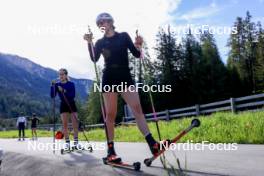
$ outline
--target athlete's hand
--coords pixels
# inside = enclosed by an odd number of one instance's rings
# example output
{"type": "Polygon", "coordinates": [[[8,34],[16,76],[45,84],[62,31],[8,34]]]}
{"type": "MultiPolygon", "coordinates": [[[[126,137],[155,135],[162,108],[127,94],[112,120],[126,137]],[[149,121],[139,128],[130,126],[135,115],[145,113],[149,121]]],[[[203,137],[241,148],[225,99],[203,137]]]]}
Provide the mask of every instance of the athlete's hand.
{"type": "Polygon", "coordinates": [[[56,80],[52,80],[51,83],[52,87],[53,86],[56,84],[56,80]]]}
{"type": "Polygon", "coordinates": [[[58,90],[61,92],[64,92],[64,89],[60,86],[58,86],[58,90]]]}
{"type": "Polygon", "coordinates": [[[139,49],[141,49],[143,44],[143,38],[141,36],[137,35],[135,38],[135,47],[139,49]]]}
{"type": "Polygon", "coordinates": [[[87,32],[85,35],[84,33],[83,39],[87,41],[88,43],[92,43],[93,35],[94,34],[90,33],[88,34],[87,32]]]}

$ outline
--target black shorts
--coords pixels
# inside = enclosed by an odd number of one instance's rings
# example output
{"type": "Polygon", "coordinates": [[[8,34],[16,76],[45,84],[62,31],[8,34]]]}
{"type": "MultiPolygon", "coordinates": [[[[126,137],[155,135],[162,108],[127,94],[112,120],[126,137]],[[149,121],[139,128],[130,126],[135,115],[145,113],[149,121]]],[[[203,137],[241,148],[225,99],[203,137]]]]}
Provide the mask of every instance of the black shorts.
{"type": "Polygon", "coordinates": [[[37,128],[37,125],[31,125],[31,129],[36,128],[37,128]]]}
{"type": "Polygon", "coordinates": [[[60,113],[67,113],[65,112],[70,113],[77,112],[77,108],[75,102],[73,101],[74,102],[69,102],[69,106],[67,103],[63,102],[61,102],[60,107],[60,113]]]}
{"type": "MultiPolygon", "coordinates": [[[[134,80],[133,80],[129,69],[127,68],[113,68],[109,69],[105,69],[103,70],[102,83],[102,87],[106,87],[107,85],[108,89],[107,89],[108,91],[110,86],[111,87],[114,85],[118,86],[119,85],[123,85],[123,87],[126,87],[131,85],[135,85],[134,80]]],[[[120,92],[115,86],[114,88],[109,91],[111,92],[120,92]]],[[[106,92],[104,90],[103,88],[102,92],[106,92]]]]}

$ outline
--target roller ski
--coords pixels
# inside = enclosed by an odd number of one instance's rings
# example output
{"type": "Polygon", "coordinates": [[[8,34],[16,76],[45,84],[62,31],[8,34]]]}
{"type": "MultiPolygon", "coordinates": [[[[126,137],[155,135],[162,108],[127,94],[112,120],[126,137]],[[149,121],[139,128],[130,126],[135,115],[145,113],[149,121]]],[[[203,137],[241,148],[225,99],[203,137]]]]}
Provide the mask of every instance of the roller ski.
{"type": "MultiPolygon", "coordinates": [[[[149,167],[150,165],[151,167],[152,162],[156,159],[166,151],[166,149],[163,145],[161,149],[159,144],[156,144],[151,147],[151,151],[153,155],[151,158],[147,158],[144,160],[144,164],[149,167]]],[[[186,134],[194,128],[197,127],[201,126],[200,125],[200,121],[197,119],[193,119],[190,126],[184,130],[174,138],[171,140],[167,140],[164,142],[168,142],[170,146],[171,143],[175,143],[180,139],[186,134]]]]}
{"type": "Polygon", "coordinates": [[[132,164],[127,163],[123,162],[121,158],[119,157],[117,157],[114,147],[114,143],[113,142],[109,142],[108,145],[107,157],[104,157],[103,159],[103,163],[107,165],[112,165],[110,166],[117,167],[127,169],[138,171],[139,171],[141,167],[141,163],[140,162],[136,162],[132,164]]]}
{"type": "Polygon", "coordinates": [[[94,147],[90,146],[86,149],[86,148],[79,144],[72,146],[71,146],[68,144],[67,143],[64,149],[63,147],[60,151],[61,155],[68,153],[76,152],[80,152],[85,151],[93,152],[93,148],[94,147]]]}
{"type": "Polygon", "coordinates": [[[121,158],[113,156],[109,156],[111,157],[104,157],[103,159],[103,163],[107,165],[109,165],[115,167],[127,169],[138,171],[140,171],[141,165],[141,163],[139,162],[135,162],[132,164],[126,163],[121,160],[121,158]]]}

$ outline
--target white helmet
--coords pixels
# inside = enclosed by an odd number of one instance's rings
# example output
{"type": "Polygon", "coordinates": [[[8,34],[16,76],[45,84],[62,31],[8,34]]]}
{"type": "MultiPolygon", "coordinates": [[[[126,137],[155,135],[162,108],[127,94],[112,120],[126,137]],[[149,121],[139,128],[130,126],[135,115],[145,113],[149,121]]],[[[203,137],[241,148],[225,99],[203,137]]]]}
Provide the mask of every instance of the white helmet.
{"type": "Polygon", "coordinates": [[[99,21],[104,20],[108,20],[112,22],[114,22],[113,17],[108,13],[102,13],[98,15],[96,19],[96,23],[98,27],[99,23],[99,21]]]}

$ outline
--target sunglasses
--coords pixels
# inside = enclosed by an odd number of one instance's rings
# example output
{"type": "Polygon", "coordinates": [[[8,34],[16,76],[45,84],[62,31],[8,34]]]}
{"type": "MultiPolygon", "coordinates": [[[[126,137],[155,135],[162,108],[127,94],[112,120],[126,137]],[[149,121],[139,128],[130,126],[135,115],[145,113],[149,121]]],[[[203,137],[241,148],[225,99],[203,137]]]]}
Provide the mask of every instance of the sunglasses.
{"type": "Polygon", "coordinates": [[[103,24],[108,22],[108,20],[100,20],[98,23],[99,26],[103,25],[103,24]]]}

